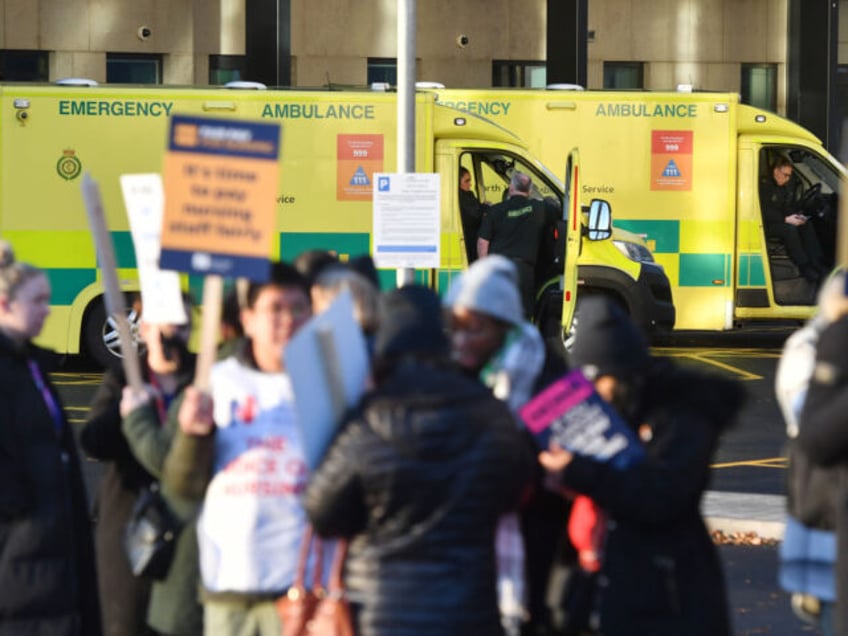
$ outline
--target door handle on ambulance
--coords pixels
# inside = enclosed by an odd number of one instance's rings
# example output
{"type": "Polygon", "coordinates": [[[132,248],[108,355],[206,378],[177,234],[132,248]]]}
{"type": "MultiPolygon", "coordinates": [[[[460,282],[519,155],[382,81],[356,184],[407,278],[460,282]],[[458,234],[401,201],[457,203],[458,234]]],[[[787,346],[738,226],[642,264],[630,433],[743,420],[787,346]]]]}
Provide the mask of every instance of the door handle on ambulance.
{"type": "Polygon", "coordinates": [[[577,106],[576,102],[572,101],[551,101],[546,103],[546,110],[576,110],[577,106]]]}
{"type": "Polygon", "coordinates": [[[202,109],[206,112],[225,111],[236,111],[237,107],[236,103],[231,101],[209,101],[203,103],[202,109]]]}

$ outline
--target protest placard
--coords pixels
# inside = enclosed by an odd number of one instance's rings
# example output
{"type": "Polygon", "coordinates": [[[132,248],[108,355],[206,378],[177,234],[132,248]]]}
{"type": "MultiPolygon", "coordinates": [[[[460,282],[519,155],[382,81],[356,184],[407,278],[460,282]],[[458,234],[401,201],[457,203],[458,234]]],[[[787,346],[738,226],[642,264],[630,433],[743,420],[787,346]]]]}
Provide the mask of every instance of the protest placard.
{"type": "Polygon", "coordinates": [[[171,121],[164,167],[165,209],[162,223],[160,268],[205,274],[200,340],[194,384],[202,390],[208,389],[209,373],[216,354],[223,292],[222,276],[246,278],[261,281],[268,278],[275,220],[275,200],[278,178],[277,163],[280,145],[280,129],[279,124],[175,115],[171,121]]]}
{"type": "Polygon", "coordinates": [[[519,414],[536,439],[541,449],[547,449],[550,441],[577,454],[587,456],[602,462],[608,462],[617,468],[625,468],[642,460],[645,452],[635,431],[595,390],[591,382],[578,370],[574,370],[548,386],[519,410],[519,414]]]}
{"type": "Polygon", "coordinates": [[[275,224],[275,202],[278,180],[278,163],[280,128],[278,124],[182,116],[173,116],[169,130],[168,148],[164,163],[165,211],[162,230],[160,268],[180,271],[263,280],[267,278],[275,224]]]}
{"type": "Polygon", "coordinates": [[[120,182],[132,236],[140,282],[144,320],[151,323],[170,324],[185,324],[187,320],[178,272],[159,269],[160,243],[164,201],[162,182],[160,174],[121,175],[120,182]]]}
{"type": "Polygon", "coordinates": [[[294,391],[298,426],[308,465],[313,469],[317,467],[336,431],[346,410],[356,405],[364,392],[369,370],[367,347],[360,328],[354,317],[352,296],[346,289],[338,296],[327,310],[315,316],[302,326],[284,349],[284,363],[294,391]]]}

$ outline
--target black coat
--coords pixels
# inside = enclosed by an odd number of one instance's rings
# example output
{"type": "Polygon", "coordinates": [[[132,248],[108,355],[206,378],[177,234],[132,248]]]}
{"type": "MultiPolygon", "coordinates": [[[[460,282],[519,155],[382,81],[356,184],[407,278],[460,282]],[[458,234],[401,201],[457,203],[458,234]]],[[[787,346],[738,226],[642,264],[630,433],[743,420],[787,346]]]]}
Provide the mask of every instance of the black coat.
{"type": "Polygon", "coordinates": [[[95,567],[87,500],[72,432],[64,416],[60,434],[27,365],[27,359],[36,359],[56,404],[61,405],[58,395],[49,383],[50,353],[30,345],[21,348],[0,334],[0,635],[87,636],[100,634],[95,567]]]}
{"type": "Polygon", "coordinates": [[[426,636],[468,634],[500,635],[501,631],[497,604],[494,545],[496,525],[500,515],[516,506],[533,460],[506,405],[494,398],[486,388],[456,372],[417,365],[401,368],[366,399],[361,415],[352,420],[338,437],[306,490],[305,507],[317,531],[324,536],[353,536],[346,571],[346,582],[351,598],[362,606],[359,621],[360,635],[426,636]]]}
{"type": "Polygon", "coordinates": [[[641,464],[622,470],[582,457],[575,457],[562,476],[566,486],[593,498],[610,516],[600,581],[601,632],[606,636],[632,635],[673,636],[722,636],[731,634],[724,581],[719,557],[700,514],[701,497],[708,484],[710,462],[722,429],[730,424],[744,401],[744,392],[737,382],[679,369],[661,360],[651,369],[643,395],[643,416],[636,421],[650,423],[654,435],[646,445],[647,458],[641,464]]]}
{"type": "Polygon", "coordinates": [[[838,633],[845,633],[848,628],[848,317],[844,317],[826,328],[820,335],[816,351],[816,367],[811,379],[801,415],[797,444],[813,463],[820,466],[835,466],[840,474],[837,484],[839,505],[836,511],[837,557],[836,571],[837,589],[837,624],[840,628],[838,633]]]}
{"type": "MultiPolygon", "coordinates": [[[[121,371],[111,370],[106,373],[92,403],[89,418],[80,434],[80,444],[89,457],[106,462],[106,469],[100,483],[95,505],[97,521],[95,537],[103,628],[104,634],[109,636],[136,635],[145,631],[150,593],[150,580],[136,577],[132,573],[123,548],[124,531],[139,493],[155,479],[135,458],[122,431],[119,406],[126,379],[121,371]]],[[[181,387],[191,382],[191,364],[179,381],[181,387]]],[[[149,373],[144,372],[145,382],[149,377],[149,373]]]]}
{"type": "MultiPolygon", "coordinates": [[[[566,577],[555,571],[561,569],[570,569],[576,560],[576,555],[567,535],[567,520],[570,513],[571,501],[545,486],[545,474],[539,462],[534,462],[531,487],[522,499],[520,517],[525,553],[526,593],[526,607],[530,614],[530,628],[541,631],[550,619],[549,605],[561,597],[563,592],[558,586],[565,583],[566,577]]],[[[551,346],[546,346],[544,363],[534,383],[532,394],[536,395],[564,375],[568,370],[565,360],[551,346]]],[[[534,452],[540,450],[529,431],[525,430],[528,443],[534,452]]]]}
{"type": "Polygon", "coordinates": [[[796,212],[797,192],[797,182],[793,180],[783,186],[778,186],[771,175],[760,179],[760,196],[765,232],[767,236],[780,236],[782,227],[785,223],[785,217],[796,212]]]}

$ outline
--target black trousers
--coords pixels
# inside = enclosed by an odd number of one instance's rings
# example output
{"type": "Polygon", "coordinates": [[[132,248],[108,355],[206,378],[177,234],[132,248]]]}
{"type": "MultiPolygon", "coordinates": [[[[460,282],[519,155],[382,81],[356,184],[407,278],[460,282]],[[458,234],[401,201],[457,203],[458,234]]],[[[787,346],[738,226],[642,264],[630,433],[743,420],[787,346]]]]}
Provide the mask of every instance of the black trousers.
{"type": "Polygon", "coordinates": [[[525,260],[516,258],[510,258],[517,268],[519,280],[519,288],[522,300],[525,319],[532,319],[535,302],[535,266],[525,260]]]}
{"type": "Polygon", "coordinates": [[[786,248],[789,258],[800,268],[823,265],[823,252],[814,228],[810,222],[800,226],[794,226],[787,223],[783,223],[771,227],[769,234],[780,239],[786,248]]]}

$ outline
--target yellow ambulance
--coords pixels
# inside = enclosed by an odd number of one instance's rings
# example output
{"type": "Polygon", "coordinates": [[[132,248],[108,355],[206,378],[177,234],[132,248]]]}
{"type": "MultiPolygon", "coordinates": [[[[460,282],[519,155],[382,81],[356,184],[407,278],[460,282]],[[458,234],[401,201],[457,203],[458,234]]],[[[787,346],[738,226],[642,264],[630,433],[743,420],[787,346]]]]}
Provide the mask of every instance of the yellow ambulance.
{"type": "MultiPolygon", "coordinates": [[[[396,171],[397,102],[394,94],[363,91],[358,92],[249,90],[5,84],[0,85],[0,236],[12,243],[19,258],[45,268],[52,285],[54,305],[40,342],[66,353],[87,352],[103,363],[114,360],[116,337],[105,314],[95,252],[80,191],[80,177],[88,172],[100,185],[123,290],[138,288],[135,258],[118,180],[122,174],[161,172],[170,115],[185,114],[280,122],[281,154],[276,200],[278,237],[273,247],[273,258],[291,259],[305,249],[331,249],[343,258],[371,252],[372,180],[375,173],[396,171]]],[[[539,288],[539,320],[549,334],[562,335],[562,325],[570,324],[575,303],[577,258],[583,242],[608,243],[609,232],[595,222],[591,235],[584,235],[584,211],[579,200],[579,161],[567,151],[553,163],[561,172],[568,162],[566,184],[535,159],[515,135],[479,117],[437,104],[432,94],[419,94],[416,106],[416,171],[441,174],[441,222],[440,269],[416,272],[417,280],[442,291],[467,264],[459,213],[459,167],[468,166],[490,186],[503,190],[515,169],[533,176],[533,197],[553,199],[563,215],[557,251],[550,256],[551,277],[539,288]]],[[[609,225],[609,205],[594,200],[591,217],[609,225]]],[[[394,270],[381,272],[387,286],[394,285],[394,270]]]]}
{"type": "Polygon", "coordinates": [[[776,159],[786,158],[791,168],[792,210],[803,215],[813,227],[827,267],[834,265],[836,201],[844,168],[809,131],[777,115],[741,103],[736,93],[662,92],[620,92],[572,90],[437,89],[438,102],[488,118],[518,134],[544,163],[560,155],[565,147],[579,146],[584,168],[582,196],[608,199],[615,211],[615,225],[643,235],[671,280],[676,315],[675,330],[727,330],[764,321],[804,320],[812,316],[817,282],[804,278],[779,237],[765,235],[760,192],[772,178],[776,159]]]}

